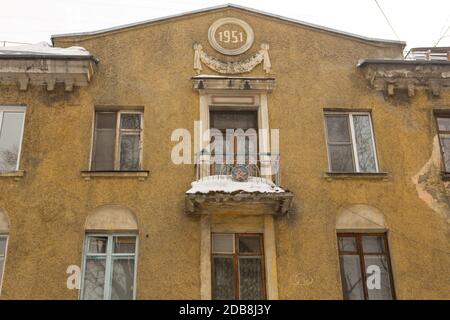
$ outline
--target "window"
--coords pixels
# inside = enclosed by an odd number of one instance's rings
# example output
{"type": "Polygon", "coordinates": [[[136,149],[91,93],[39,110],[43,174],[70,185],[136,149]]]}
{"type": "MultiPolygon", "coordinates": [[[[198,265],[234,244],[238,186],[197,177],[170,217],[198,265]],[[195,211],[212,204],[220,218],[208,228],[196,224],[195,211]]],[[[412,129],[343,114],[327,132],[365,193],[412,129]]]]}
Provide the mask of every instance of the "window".
{"type": "Polygon", "coordinates": [[[4,263],[5,265],[7,247],[8,237],[5,235],[0,235],[0,294],[1,292],[2,284],[4,269],[4,263]]]}
{"type": "Polygon", "coordinates": [[[349,113],[325,113],[327,134],[327,138],[330,172],[378,172],[378,168],[370,114],[366,112],[353,112],[349,113]]]}
{"type": "Polygon", "coordinates": [[[436,119],[438,128],[438,132],[441,149],[444,164],[444,168],[445,172],[450,172],[450,114],[447,115],[440,115],[436,116],[436,119]]]}
{"type": "Polygon", "coordinates": [[[264,263],[263,242],[262,234],[232,234],[212,233],[212,291],[213,299],[219,300],[230,299],[239,299],[243,300],[256,299],[265,299],[264,263]]]}
{"type": "Polygon", "coordinates": [[[95,126],[93,150],[91,170],[96,171],[111,171],[115,170],[126,171],[135,171],[140,170],[141,166],[142,134],[142,112],[132,111],[121,111],[117,112],[96,112],[95,117],[95,126]]]}
{"type": "Polygon", "coordinates": [[[231,170],[234,165],[247,165],[251,175],[254,176],[258,170],[255,166],[257,165],[258,155],[258,136],[257,132],[258,128],[257,115],[257,111],[239,111],[233,110],[229,111],[213,110],[210,113],[210,127],[217,130],[211,138],[216,144],[215,149],[212,153],[214,157],[214,164],[211,171],[215,174],[231,174],[231,170]],[[222,139],[216,139],[216,135],[220,133],[222,139]]]}
{"type": "Polygon", "coordinates": [[[349,300],[390,300],[395,298],[389,255],[387,240],[385,234],[341,233],[338,236],[338,242],[342,283],[344,299],[349,300]]]}
{"type": "Polygon", "coordinates": [[[135,295],[136,254],[137,250],[137,237],[134,235],[123,235],[116,234],[112,235],[87,235],[85,244],[84,267],[82,289],[82,299],[87,300],[99,300],[103,299],[108,300],[129,300],[134,299],[135,295]]]}
{"type": "Polygon", "coordinates": [[[25,107],[10,107],[0,106],[0,171],[15,171],[19,169],[19,164],[21,147],[25,114],[25,107]]]}

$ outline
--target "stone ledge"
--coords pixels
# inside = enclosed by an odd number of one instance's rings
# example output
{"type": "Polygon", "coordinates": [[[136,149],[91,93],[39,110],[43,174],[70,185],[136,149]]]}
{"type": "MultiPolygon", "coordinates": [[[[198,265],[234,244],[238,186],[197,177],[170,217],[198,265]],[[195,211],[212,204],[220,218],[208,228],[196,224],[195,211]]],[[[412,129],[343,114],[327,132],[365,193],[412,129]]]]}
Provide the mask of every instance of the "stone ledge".
{"type": "Polygon", "coordinates": [[[390,175],[386,172],[327,172],[324,174],[324,178],[328,181],[335,180],[354,180],[359,179],[376,180],[380,180],[387,181],[390,175]]]}
{"type": "Polygon", "coordinates": [[[147,170],[142,170],[140,171],[81,171],[81,176],[86,180],[90,180],[93,178],[137,178],[137,179],[142,181],[146,179],[149,175],[149,171],[147,170]]]}
{"type": "Polygon", "coordinates": [[[266,215],[283,216],[289,213],[294,194],[287,190],[286,192],[274,193],[244,192],[227,193],[223,192],[211,192],[206,194],[198,193],[185,195],[185,210],[186,214],[208,215],[225,214],[238,215],[242,216],[251,215],[266,215]]]}
{"type": "Polygon", "coordinates": [[[14,180],[18,180],[22,179],[25,175],[25,171],[23,170],[18,170],[14,171],[0,171],[0,178],[14,178],[14,180]]]}

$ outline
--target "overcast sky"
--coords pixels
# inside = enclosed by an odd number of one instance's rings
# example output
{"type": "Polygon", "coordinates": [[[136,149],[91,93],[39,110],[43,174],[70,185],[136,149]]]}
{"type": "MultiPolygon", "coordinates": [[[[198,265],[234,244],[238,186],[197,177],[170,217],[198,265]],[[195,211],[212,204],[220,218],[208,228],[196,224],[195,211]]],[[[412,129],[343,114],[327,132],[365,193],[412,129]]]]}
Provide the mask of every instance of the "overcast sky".
{"type": "MultiPolygon", "coordinates": [[[[10,41],[30,43],[49,41],[52,34],[91,31],[189,11],[224,4],[226,1],[180,0],[0,0],[0,41],[10,41]]],[[[308,22],[370,37],[389,39],[397,39],[374,0],[296,0],[234,0],[232,3],[308,22]]],[[[440,37],[446,34],[439,43],[439,46],[450,46],[450,0],[378,0],[379,4],[388,18],[400,39],[408,43],[408,47],[423,46],[434,46],[440,37]]]]}

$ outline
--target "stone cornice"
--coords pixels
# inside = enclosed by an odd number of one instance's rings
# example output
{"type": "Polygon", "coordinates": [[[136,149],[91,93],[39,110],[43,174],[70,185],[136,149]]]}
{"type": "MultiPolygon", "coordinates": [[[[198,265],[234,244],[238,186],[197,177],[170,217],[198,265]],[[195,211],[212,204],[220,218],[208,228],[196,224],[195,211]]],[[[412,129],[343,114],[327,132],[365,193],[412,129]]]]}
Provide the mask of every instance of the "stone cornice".
{"type": "Polygon", "coordinates": [[[48,91],[52,91],[57,84],[63,84],[66,91],[72,91],[74,87],[87,86],[93,76],[96,62],[92,56],[50,56],[6,55],[2,55],[0,58],[0,85],[17,85],[19,89],[23,91],[27,90],[29,85],[45,85],[48,91]]]}
{"type": "Polygon", "coordinates": [[[450,61],[431,61],[409,60],[384,60],[369,59],[362,60],[358,63],[357,67],[361,69],[365,77],[374,89],[385,92],[389,95],[394,95],[397,90],[407,90],[409,97],[414,96],[416,89],[424,89],[429,91],[435,96],[439,96],[442,89],[450,88],[450,61]]]}
{"type": "Polygon", "coordinates": [[[200,75],[192,77],[193,85],[194,89],[201,90],[261,90],[270,92],[274,89],[275,85],[275,78],[271,77],[252,77],[228,76],[206,75],[200,75]]]}

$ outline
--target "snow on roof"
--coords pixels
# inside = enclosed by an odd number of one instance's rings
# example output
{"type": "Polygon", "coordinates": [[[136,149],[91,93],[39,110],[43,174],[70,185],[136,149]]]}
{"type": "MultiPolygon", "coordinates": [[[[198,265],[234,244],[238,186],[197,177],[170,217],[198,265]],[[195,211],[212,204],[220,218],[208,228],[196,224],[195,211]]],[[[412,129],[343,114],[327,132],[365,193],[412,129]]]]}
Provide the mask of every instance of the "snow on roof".
{"type": "Polygon", "coordinates": [[[54,55],[73,56],[90,56],[91,54],[85,48],[76,46],[71,47],[67,48],[53,47],[46,42],[38,42],[40,43],[16,46],[0,47],[0,55],[40,55],[50,56],[54,55]]]}
{"type": "Polygon", "coordinates": [[[272,193],[281,193],[286,191],[279,187],[278,187],[271,181],[264,178],[254,177],[249,177],[248,181],[242,182],[232,181],[231,176],[223,175],[214,175],[205,177],[197,181],[191,183],[192,188],[187,191],[188,194],[216,192],[232,193],[240,191],[245,192],[272,193]]]}

